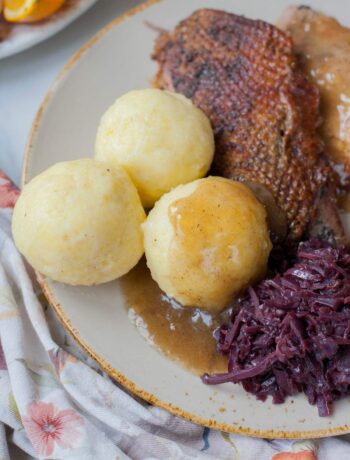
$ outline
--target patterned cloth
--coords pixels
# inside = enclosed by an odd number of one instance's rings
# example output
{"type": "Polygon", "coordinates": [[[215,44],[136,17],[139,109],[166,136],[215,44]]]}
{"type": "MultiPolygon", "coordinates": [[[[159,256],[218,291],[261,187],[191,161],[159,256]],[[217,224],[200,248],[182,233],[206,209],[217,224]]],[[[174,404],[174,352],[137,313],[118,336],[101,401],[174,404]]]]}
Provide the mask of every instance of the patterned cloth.
{"type": "Polygon", "coordinates": [[[36,286],[32,274],[15,248],[11,235],[11,209],[19,193],[6,177],[0,173],[0,220],[0,460],[38,458],[42,459],[123,460],[127,459],[144,460],[228,459],[237,460],[345,460],[350,458],[350,444],[342,438],[332,438],[314,442],[268,441],[230,434],[198,426],[133,398],[108,377],[72,340],[59,323],[36,286]]]}

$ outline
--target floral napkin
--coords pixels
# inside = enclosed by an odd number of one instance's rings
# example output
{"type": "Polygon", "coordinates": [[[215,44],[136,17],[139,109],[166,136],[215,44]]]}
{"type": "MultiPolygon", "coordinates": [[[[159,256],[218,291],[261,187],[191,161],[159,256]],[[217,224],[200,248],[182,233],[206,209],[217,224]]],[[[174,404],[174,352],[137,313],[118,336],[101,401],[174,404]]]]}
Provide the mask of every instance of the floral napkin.
{"type": "Polygon", "coordinates": [[[318,442],[304,441],[261,440],[222,432],[198,426],[132,397],[105,374],[74,342],[59,323],[35,284],[32,274],[15,248],[11,234],[11,209],[14,205],[19,192],[4,174],[0,173],[0,460],[37,458],[42,459],[123,460],[127,459],[144,460],[230,459],[235,460],[350,460],[350,444],[342,437],[325,439],[318,442]]]}

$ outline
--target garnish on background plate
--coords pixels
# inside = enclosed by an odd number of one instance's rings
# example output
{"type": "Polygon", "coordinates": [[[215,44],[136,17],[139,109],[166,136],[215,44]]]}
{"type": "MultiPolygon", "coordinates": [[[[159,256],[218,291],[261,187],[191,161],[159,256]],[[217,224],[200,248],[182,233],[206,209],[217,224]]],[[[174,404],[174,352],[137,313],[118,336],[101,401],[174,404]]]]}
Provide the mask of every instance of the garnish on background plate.
{"type": "Polygon", "coordinates": [[[11,22],[36,22],[44,19],[51,15],[61,8],[65,1],[66,0],[3,0],[3,14],[6,21],[11,22]]]}

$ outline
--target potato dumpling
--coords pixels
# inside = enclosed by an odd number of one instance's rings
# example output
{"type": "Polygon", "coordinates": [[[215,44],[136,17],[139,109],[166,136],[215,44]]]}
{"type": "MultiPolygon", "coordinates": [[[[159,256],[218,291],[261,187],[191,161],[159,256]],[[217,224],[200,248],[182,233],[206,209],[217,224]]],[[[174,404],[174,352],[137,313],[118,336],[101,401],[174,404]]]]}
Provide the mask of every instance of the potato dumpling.
{"type": "Polygon", "coordinates": [[[219,177],[208,177],[177,187],[162,197],[156,204],[143,225],[146,259],[153,278],[164,292],[185,306],[203,308],[215,313],[224,309],[233,298],[265,274],[269,254],[272,247],[267,226],[265,209],[250,190],[243,184],[219,177]]]}
{"type": "Polygon", "coordinates": [[[144,252],[141,225],[146,216],[135,187],[125,171],[121,168],[111,168],[104,164],[92,159],[81,160],[58,163],[36,177],[25,185],[14,209],[12,226],[15,243],[20,251],[36,270],[57,281],[74,285],[90,285],[102,283],[115,279],[129,271],[138,261],[144,252]]]}
{"type": "Polygon", "coordinates": [[[206,175],[212,161],[214,152],[214,142],[213,133],[208,119],[204,113],[193,105],[191,101],[182,95],[156,89],[133,90],[119,98],[107,111],[102,118],[97,133],[95,146],[96,158],[107,162],[113,165],[121,165],[126,169],[137,188],[144,206],[151,207],[162,195],[178,185],[189,182],[206,175]]]}

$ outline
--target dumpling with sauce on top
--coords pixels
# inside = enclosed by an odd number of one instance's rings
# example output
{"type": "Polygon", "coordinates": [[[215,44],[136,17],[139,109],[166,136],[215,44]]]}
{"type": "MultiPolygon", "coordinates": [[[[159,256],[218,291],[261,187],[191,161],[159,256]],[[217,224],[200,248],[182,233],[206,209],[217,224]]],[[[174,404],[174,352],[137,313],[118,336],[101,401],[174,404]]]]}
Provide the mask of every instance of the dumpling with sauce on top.
{"type": "Polygon", "coordinates": [[[272,246],[266,221],[266,212],[264,207],[255,197],[250,189],[241,183],[218,177],[208,177],[177,187],[162,197],[149,214],[143,226],[146,259],[153,278],[167,295],[174,298],[184,306],[200,307],[213,312],[219,312],[227,306],[234,296],[242,292],[251,284],[262,278],[266,272],[268,257],[272,246]]]}

